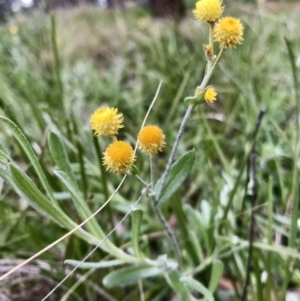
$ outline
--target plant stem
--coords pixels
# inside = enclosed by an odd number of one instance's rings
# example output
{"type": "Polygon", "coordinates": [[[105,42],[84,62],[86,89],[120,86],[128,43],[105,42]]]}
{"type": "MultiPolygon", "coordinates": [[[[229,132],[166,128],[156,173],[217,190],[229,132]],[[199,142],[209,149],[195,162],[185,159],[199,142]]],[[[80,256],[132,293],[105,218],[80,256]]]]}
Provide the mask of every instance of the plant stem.
{"type": "Polygon", "coordinates": [[[256,126],[252,139],[252,143],[251,148],[249,153],[248,151],[241,165],[241,167],[236,181],[232,190],[231,191],[228,202],[224,210],[224,212],[222,220],[226,220],[227,218],[228,213],[231,207],[232,203],[243,173],[245,167],[248,162],[249,164],[249,158],[251,157],[251,153],[255,144],[255,142],[261,122],[265,112],[265,109],[261,109],[257,120],[256,126]]]}
{"type": "Polygon", "coordinates": [[[159,199],[163,189],[173,161],[175,155],[181,138],[183,134],[186,124],[191,115],[192,112],[195,107],[195,105],[189,105],[181,124],[180,128],[177,134],[177,136],[172,149],[170,156],[168,160],[167,165],[163,174],[161,183],[158,189],[155,200],[157,204],[159,201],[159,199]]]}
{"type": "MultiPolygon", "coordinates": [[[[295,63],[295,56],[293,51],[291,42],[285,37],[285,41],[288,52],[289,58],[291,64],[293,80],[294,88],[295,99],[296,115],[296,127],[294,139],[294,160],[293,173],[292,196],[291,220],[290,229],[290,233],[288,242],[288,246],[294,249],[296,245],[297,229],[297,221],[299,217],[299,180],[298,163],[300,155],[300,142],[299,138],[300,126],[299,114],[300,108],[300,103],[299,105],[300,98],[298,86],[298,78],[297,67],[295,63]]],[[[285,272],[286,273],[282,287],[282,291],[281,300],[285,300],[286,296],[287,288],[293,273],[290,271],[294,269],[294,261],[288,257],[286,265],[285,272]]]]}
{"type": "Polygon", "coordinates": [[[252,207],[250,223],[249,238],[248,260],[247,263],[246,278],[243,290],[242,297],[241,301],[247,301],[247,296],[248,288],[250,280],[251,269],[253,253],[253,245],[255,233],[254,229],[255,219],[255,208],[257,200],[257,192],[256,169],[256,156],[257,158],[255,138],[257,136],[258,130],[261,124],[261,122],[265,112],[264,109],[261,109],[258,116],[254,132],[251,138],[255,140],[252,149],[251,156],[248,165],[247,171],[249,174],[246,175],[250,181],[250,176],[250,172],[252,172],[252,179],[253,183],[252,192],[252,200],[251,207],[252,207]]]}
{"type": "MultiPolygon", "coordinates": [[[[175,254],[179,267],[183,266],[182,265],[182,260],[179,245],[177,240],[172,230],[167,222],[164,217],[159,207],[159,205],[156,201],[154,197],[151,197],[151,201],[155,214],[162,225],[165,231],[168,236],[170,241],[173,246],[175,254]]],[[[152,192],[153,182],[153,173],[152,158],[150,155],[150,165],[151,177],[151,181],[150,185],[148,184],[141,178],[137,175],[132,176],[141,183],[146,187],[152,192]]]]}
{"type": "MultiPolygon", "coordinates": [[[[94,136],[93,139],[95,149],[98,160],[99,168],[101,172],[101,179],[103,191],[103,194],[106,201],[109,197],[109,194],[107,184],[106,171],[103,164],[101,164],[101,150],[98,138],[94,136]]],[[[112,210],[110,204],[108,204],[107,207],[107,213],[110,226],[111,229],[114,228],[114,223],[112,210]]],[[[118,238],[115,231],[112,234],[113,241],[117,244],[118,244],[118,238]]]]}
{"type": "Polygon", "coordinates": [[[164,217],[159,207],[159,205],[155,198],[151,198],[152,202],[151,202],[155,213],[158,219],[162,225],[169,238],[171,243],[173,246],[176,258],[178,263],[179,269],[181,269],[182,265],[182,259],[179,245],[177,240],[172,230],[167,222],[164,217]]]}
{"type": "MultiPolygon", "coordinates": [[[[56,33],[56,21],[55,14],[53,11],[50,15],[51,25],[51,41],[53,54],[54,58],[55,72],[56,79],[59,91],[59,97],[58,102],[62,104],[62,106],[64,105],[63,98],[63,87],[61,79],[61,73],[60,75],[61,69],[59,57],[57,44],[56,33]]],[[[65,109],[64,106],[63,109],[65,109]]]]}
{"type": "Polygon", "coordinates": [[[146,187],[149,187],[149,183],[148,185],[142,178],[137,175],[133,175],[134,178],[141,183],[146,187]]]}
{"type": "MultiPolygon", "coordinates": [[[[208,24],[209,26],[209,44],[211,48],[212,56],[214,52],[213,45],[213,31],[214,23],[210,23],[208,24]]],[[[207,68],[209,71],[212,65],[212,59],[208,59],[207,66],[207,68]]]]}
{"type": "Polygon", "coordinates": [[[154,183],[154,180],[153,167],[152,155],[150,155],[149,157],[150,161],[149,159],[150,163],[150,182],[151,180],[150,187],[153,192],[154,183]]]}
{"type": "MultiPolygon", "coordinates": [[[[158,189],[156,196],[156,202],[158,202],[165,184],[168,175],[176,153],[179,143],[184,131],[186,124],[190,117],[192,112],[196,105],[189,105],[186,111],[185,115],[183,119],[180,127],[169,158],[167,164],[167,165],[163,174],[161,183],[158,189]]],[[[216,59],[211,67],[207,72],[207,73],[203,79],[201,84],[199,87],[200,90],[204,89],[209,81],[212,75],[214,70],[221,58],[226,48],[222,47],[216,59]]]]}

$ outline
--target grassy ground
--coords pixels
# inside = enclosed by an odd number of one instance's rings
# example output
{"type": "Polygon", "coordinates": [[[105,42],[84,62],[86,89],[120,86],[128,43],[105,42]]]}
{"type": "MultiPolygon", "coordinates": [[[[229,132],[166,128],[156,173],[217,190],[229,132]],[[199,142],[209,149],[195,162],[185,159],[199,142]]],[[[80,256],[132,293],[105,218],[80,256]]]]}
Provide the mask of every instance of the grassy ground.
{"type": "MultiPolygon", "coordinates": [[[[259,111],[263,107],[266,111],[257,140],[257,172],[258,194],[256,211],[255,238],[249,300],[282,300],[285,286],[298,285],[300,281],[298,255],[299,241],[291,237],[296,225],[291,227],[290,211],[298,213],[292,206],[298,197],[298,111],[292,67],[299,73],[300,59],[298,11],[289,9],[275,12],[263,7],[228,7],[226,11],[242,19],[245,26],[244,43],[236,48],[228,50],[211,81],[218,92],[217,103],[200,107],[194,111],[178,150],[176,158],[195,148],[196,161],[188,177],[173,198],[162,208],[180,241],[187,266],[185,273],[193,276],[207,287],[212,267],[209,261],[221,260],[224,265],[223,278],[216,294],[217,300],[241,300],[241,292],[246,274],[251,206],[251,184],[245,192],[246,173],[244,164],[259,111]],[[187,239],[174,214],[178,198],[184,205],[184,223],[189,232],[189,238],[197,249],[198,259],[194,262],[188,258],[185,247],[187,239]],[[285,236],[289,238],[289,247],[277,245],[284,242],[285,236]],[[295,56],[291,61],[286,40],[295,56]],[[227,219],[223,220],[223,213],[228,209],[227,219]],[[270,277],[261,281],[266,272],[270,277]]],[[[153,20],[144,10],[132,9],[124,14],[87,7],[56,13],[56,38],[59,61],[55,58],[54,39],[50,24],[50,17],[36,13],[31,17],[19,16],[0,28],[1,43],[0,54],[0,112],[15,122],[26,135],[37,156],[55,197],[65,212],[76,222],[81,221],[66,189],[53,173],[56,166],[50,153],[47,138],[50,129],[61,134],[74,172],[83,196],[93,212],[104,202],[120,181],[120,175],[107,174],[107,186],[103,185],[97,153],[97,146],[89,129],[89,115],[102,104],[118,107],[125,117],[125,129],[120,136],[133,143],[160,81],[163,85],[147,123],[156,123],[165,131],[167,146],[164,152],[155,159],[155,179],[159,177],[165,165],[186,107],[182,100],[193,93],[203,76],[205,64],[202,46],[206,42],[207,32],[205,25],[194,20],[191,14],[179,24],[166,20],[153,20]]],[[[4,273],[21,260],[29,257],[63,235],[66,231],[31,208],[27,202],[2,182],[0,209],[0,272],[4,273]]],[[[72,236],[54,247],[0,285],[0,298],[6,296],[12,300],[39,300],[72,269],[62,263],[66,259],[82,259],[92,247],[84,241],[72,236]]],[[[144,280],[144,299],[142,299],[138,285],[111,289],[104,288],[100,280],[114,268],[91,270],[78,270],[48,300],[59,300],[84,273],[91,273],[67,300],[173,300],[174,293],[162,276],[144,280]]],[[[172,250],[147,200],[139,205],[144,213],[141,235],[141,248],[151,259],[166,253],[172,257],[172,250]]],[[[97,217],[106,234],[120,220],[139,196],[142,186],[128,178],[108,208],[104,209],[97,217]]],[[[5,151],[26,173],[44,193],[44,188],[30,161],[7,128],[1,123],[0,139],[5,151]]],[[[131,252],[130,235],[131,223],[127,219],[110,240],[125,250],[131,252]]],[[[148,177],[148,159],[140,154],[136,164],[143,179],[148,177]]],[[[89,261],[97,262],[108,254],[98,249],[89,261]]],[[[104,150],[108,140],[100,139],[100,148],[104,150]]]]}

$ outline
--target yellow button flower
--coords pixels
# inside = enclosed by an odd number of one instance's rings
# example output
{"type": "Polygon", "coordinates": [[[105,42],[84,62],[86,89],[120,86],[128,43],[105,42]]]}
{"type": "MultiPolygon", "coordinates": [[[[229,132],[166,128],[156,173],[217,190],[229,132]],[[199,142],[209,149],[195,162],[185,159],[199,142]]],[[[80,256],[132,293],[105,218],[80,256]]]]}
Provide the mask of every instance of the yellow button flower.
{"type": "Polygon", "coordinates": [[[162,131],[159,127],[152,125],[148,125],[150,126],[147,126],[142,129],[141,130],[138,135],[138,145],[141,150],[142,151],[147,153],[151,155],[157,153],[162,150],[165,145],[165,136],[162,131]]]}
{"type": "Polygon", "coordinates": [[[214,33],[214,39],[220,43],[220,45],[226,48],[229,47],[233,47],[237,44],[241,44],[243,40],[243,26],[239,19],[231,17],[225,17],[220,19],[216,25],[215,24],[213,35],[214,33]]]}
{"type": "Polygon", "coordinates": [[[15,25],[11,25],[13,26],[10,26],[9,30],[12,35],[14,35],[18,34],[19,30],[19,28],[15,25]]]}
{"type": "Polygon", "coordinates": [[[107,166],[107,170],[111,172],[115,172],[124,173],[132,166],[135,159],[134,153],[132,147],[127,142],[121,141],[115,141],[109,145],[104,153],[103,162],[103,164],[107,166]]]}
{"type": "Polygon", "coordinates": [[[214,88],[213,87],[209,87],[206,91],[204,95],[204,97],[205,101],[209,103],[213,103],[216,99],[217,93],[216,93],[214,88]]]}
{"type": "Polygon", "coordinates": [[[105,136],[112,136],[116,135],[119,129],[123,127],[124,127],[122,123],[124,118],[122,113],[118,114],[118,110],[115,108],[106,107],[104,108],[100,108],[95,111],[91,116],[90,119],[91,129],[94,130],[94,135],[98,137],[102,135],[105,136]]]}
{"type": "Polygon", "coordinates": [[[221,17],[222,13],[223,13],[224,7],[222,7],[222,1],[220,0],[201,0],[196,3],[196,7],[193,11],[194,16],[199,20],[205,22],[209,22],[213,23],[214,22],[221,17]]]}

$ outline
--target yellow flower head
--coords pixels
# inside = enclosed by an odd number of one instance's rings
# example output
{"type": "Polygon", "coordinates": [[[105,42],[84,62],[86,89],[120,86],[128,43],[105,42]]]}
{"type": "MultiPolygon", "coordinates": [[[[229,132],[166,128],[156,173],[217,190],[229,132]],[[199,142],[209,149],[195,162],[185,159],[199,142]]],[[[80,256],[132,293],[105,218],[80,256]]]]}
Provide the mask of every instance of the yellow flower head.
{"type": "Polygon", "coordinates": [[[199,20],[205,22],[215,22],[222,15],[224,8],[222,5],[222,1],[220,0],[201,0],[196,3],[196,7],[193,11],[194,16],[199,20]]]}
{"type": "Polygon", "coordinates": [[[14,35],[18,34],[19,29],[18,28],[16,25],[11,25],[13,26],[10,26],[9,30],[12,35],[14,35]]]}
{"type": "Polygon", "coordinates": [[[150,126],[147,126],[142,129],[141,130],[138,135],[138,145],[141,150],[142,151],[147,153],[151,155],[157,153],[162,150],[165,145],[165,136],[162,131],[159,127],[152,125],[148,125],[150,126]]]}
{"type": "Polygon", "coordinates": [[[240,44],[243,40],[243,26],[239,19],[231,17],[225,17],[220,19],[214,28],[214,32],[213,32],[215,40],[219,42],[221,46],[226,47],[224,48],[235,46],[236,44],[240,44]]]}
{"type": "Polygon", "coordinates": [[[102,135],[105,136],[112,136],[116,135],[119,129],[123,127],[123,114],[121,113],[118,114],[118,110],[115,108],[106,107],[104,108],[100,108],[95,111],[91,116],[90,119],[91,129],[94,130],[94,135],[98,137],[102,135]]]}
{"type": "Polygon", "coordinates": [[[103,162],[103,164],[107,166],[107,170],[111,172],[115,172],[124,173],[132,166],[135,159],[134,153],[132,148],[127,142],[121,141],[115,141],[109,145],[104,153],[103,162]]]}
{"type": "Polygon", "coordinates": [[[209,87],[206,91],[204,95],[204,98],[206,102],[213,103],[216,99],[217,93],[216,93],[214,88],[213,87],[209,87]]]}

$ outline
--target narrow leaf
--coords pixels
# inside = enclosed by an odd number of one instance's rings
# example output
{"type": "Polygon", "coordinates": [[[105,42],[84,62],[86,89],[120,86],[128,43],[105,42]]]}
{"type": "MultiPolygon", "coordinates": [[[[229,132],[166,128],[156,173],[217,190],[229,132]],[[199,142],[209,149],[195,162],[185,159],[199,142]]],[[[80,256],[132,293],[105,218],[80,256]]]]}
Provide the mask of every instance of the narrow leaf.
{"type": "MultiPolygon", "coordinates": [[[[166,182],[164,188],[158,201],[161,205],[162,204],[169,200],[171,197],[177,190],[182,184],[188,175],[193,166],[195,159],[195,154],[194,150],[188,152],[181,157],[172,165],[166,182]]],[[[162,178],[160,178],[156,184],[154,189],[157,193],[159,187],[162,180],[162,178]]]]}
{"type": "Polygon", "coordinates": [[[132,243],[135,254],[138,259],[140,259],[143,257],[139,246],[140,227],[141,227],[143,215],[143,211],[139,210],[135,210],[131,213],[132,221],[132,243]]]}
{"type": "MultiPolygon", "coordinates": [[[[56,171],[54,172],[66,187],[72,195],[72,199],[77,210],[82,219],[86,219],[93,214],[92,213],[86,202],[84,200],[78,188],[70,181],[65,173],[61,171],[56,171]]],[[[120,249],[115,246],[106,236],[99,224],[97,222],[95,218],[92,218],[86,225],[88,230],[93,236],[98,238],[103,241],[101,243],[101,248],[111,254],[117,257],[125,259],[125,258],[129,259],[128,255],[120,249]]]]}
{"type": "Polygon", "coordinates": [[[118,260],[118,259],[116,260],[105,261],[95,262],[85,262],[74,260],[65,260],[64,263],[72,266],[76,266],[77,268],[86,269],[93,269],[91,268],[97,269],[106,268],[115,266],[122,265],[126,264],[126,262],[122,260],[118,260]]]}
{"type": "Polygon", "coordinates": [[[188,225],[187,221],[183,208],[181,199],[178,193],[176,193],[172,198],[172,207],[175,215],[183,238],[184,238],[184,243],[186,250],[190,257],[193,262],[193,264],[197,266],[199,264],[199,260],[196,249],[195,250],[194,246],[191,241],[190,234],[191,233],[189,229],[188,230],[188,225]]]}
{"type": "Polygon", "coordinates": [[[51,154],[59,170],[63,171],[69,178],[76,187],[77,183],[73,172],[66,152],[65,147],[61,138],[57,133],[51,132],[48,137],[48,141],[51,154]]]}
{"type": "Polygon", "coordinates": [[[165,277],[168,283],[173,290],[180,296],[181,300],[182,301],[190,301],[194,300],[190,295],[186,287],[180,280],[180,276],[178,272],[178,271],[175,271],[175,270],[165,274],[165,277]]]}
{"type": "MultiPolygon", "coordinates": [[[[58,206],[53,206],[47,199],[38,189],[29,177],[18,167],[11,163],[8,166],[8,174],[10,177],[9,181],[12,186],[19,196],[27,200],[29,204],[39,212],[44,215],[50,218],[54,221],[61,226],[65,227],[66,229],[71,230],[77,226],[58,206]]],[[[79,237],[85,240],[91,244],[98,244],[100,241],[85,231],[81,227],[74,233],[79,237]]]]}
{"type": "MultiPolygon", "coordinates": [[[[78,213],[80,217],[84,220],[88,218],[88,217],[92,215],[92,213],[86,202],[83,198],[81,193],[78,188],[63,171],[54,171],[54,173],[64,185],[68,190],[71,193],[73,202],[78,213]]],[[[105,235],[103,231],[100,227],[95,218],[93,218],[86,224],[88,229],[93,235],[102,239],[106,236],[105,235]]]]}
{"type": "Polygon", "coordinates": [[[4,151],[0,150],[0,161],[5,164],[6,164],[11,161],[11,159],[4,151]]]}
{"type": "Polygon", "coordinates": [[[55,205],[57,205],[57,201],[55,199],[53,195],[52,190],[42,169],[40,164],[34,152],[27,139],[23,133],[16,124],[9,119],[3,116],[0,116],[0,120],[4,122],[5,124],[13,134],[20,144],[22,148],[28,157],[40,180],[51,202],[55,205]]]}
{"type": "Polygon", "coordinates": [[[214,293],[217,288],[221,278],[224,270],[224,266],[222,262],[219,260],[215,260],[213,263],[211,275],[209,286],[209,291],[212,293],[214,293]]]}
{"type": "Polygon", "coordinates": [[[141,265],[137,265],[119,269],[110,273],[104,277],[103,282],[104,285],[109,288],[116,287],[122,287],[137,284],[139,280],[146,278],[157,276],[161,275],[165,270],[167,268],[163,267],[160,267],[150,266],[143,264],[141,265]]]}
{"type": "Polygon", "coordinates": [[[211,292],[202,284],[191,277],[183,277],[180,279],[182,283],[186,284],[190,289],[195,290],[201,293],[205,298],[205,300],[210,301],[214,301],[214,298],[211,292]]]}
{"type": "Polygon", "coordinates": [[[201,235],[200,240],[203,236],[204,244],[203,248],[208,250],[208,253],[211,254],[213,249],[212,246],[212,238],[209,233],[209,229],[205,224],[205,222],[203,216],[196,210],[189,205],[184,205],[184,209],[194,229],[201,235]]]}

